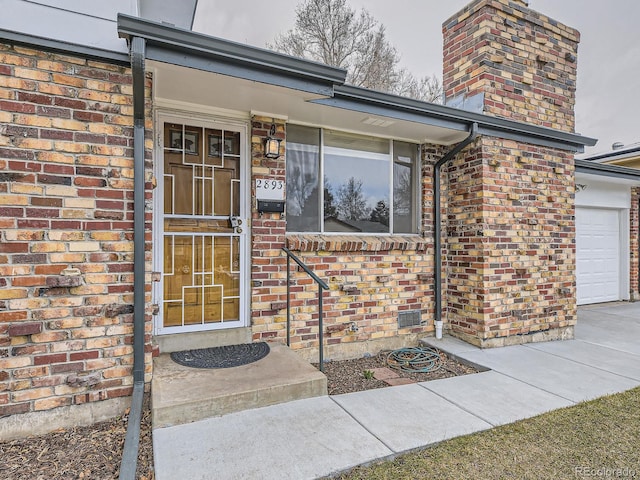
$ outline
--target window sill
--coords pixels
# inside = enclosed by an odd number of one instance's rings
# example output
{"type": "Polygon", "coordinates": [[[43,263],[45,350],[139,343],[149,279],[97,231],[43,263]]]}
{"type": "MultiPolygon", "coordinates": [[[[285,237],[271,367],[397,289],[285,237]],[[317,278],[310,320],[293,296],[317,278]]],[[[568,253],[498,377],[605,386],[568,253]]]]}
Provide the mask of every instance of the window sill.
{"type": "Polygon", "coordinates": [[[415,251],[424,252],[430,244],[426,239],[418,235],[336,235],[310,234],[286,234],[286,247],[293,251],[308,252],[326,251],[331,252],[375,252],[396,250],[405,251],[415,251]]]}

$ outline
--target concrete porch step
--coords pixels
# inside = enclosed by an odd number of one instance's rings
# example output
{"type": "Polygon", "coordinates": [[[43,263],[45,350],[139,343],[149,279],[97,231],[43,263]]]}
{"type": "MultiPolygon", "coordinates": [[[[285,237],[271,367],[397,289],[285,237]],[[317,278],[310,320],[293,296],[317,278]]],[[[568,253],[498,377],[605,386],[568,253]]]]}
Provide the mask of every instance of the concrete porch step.
{"type": "Polygon", "coordinates": [[[168,354],[162,354],[154,360],[154,372],[152,382],[152,416],[153,428],[158,428],[187,423],[239,411],[305,398],[327,395],[327,380],[324,375],[283,344],[270,343],[270,353],[264,358],[254,363],[233,368],[215,369],[201,369],[185,367],[173,362],[168,354]]]}

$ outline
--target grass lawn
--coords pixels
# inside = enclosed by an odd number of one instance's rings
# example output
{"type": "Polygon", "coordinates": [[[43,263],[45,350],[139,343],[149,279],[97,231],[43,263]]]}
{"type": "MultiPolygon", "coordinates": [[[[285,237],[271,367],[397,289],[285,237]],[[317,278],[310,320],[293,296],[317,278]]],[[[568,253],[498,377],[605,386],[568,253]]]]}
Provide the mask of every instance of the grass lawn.
{"type": "Polygon", "coordinates": [[[399,480],[404,479],[462,479],[485,480],[510,478],[517,479],[584,479],[640,478],[640,387],[632,390],[552,412],[533,418],[444,442],[430,448],[398,457],[394,460],[367,467],[360,467],[337,478],[342,480],[375,479],[399,480]]]}

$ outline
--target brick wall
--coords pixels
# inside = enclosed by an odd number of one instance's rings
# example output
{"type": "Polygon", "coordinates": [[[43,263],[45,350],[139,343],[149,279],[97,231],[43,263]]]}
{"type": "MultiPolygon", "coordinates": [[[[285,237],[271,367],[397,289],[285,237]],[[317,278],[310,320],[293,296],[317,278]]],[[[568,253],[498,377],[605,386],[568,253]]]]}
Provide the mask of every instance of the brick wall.
{"type": "Polygon", "coordinates": [[[467,153],[459,156],[448,169],[448,198],[446,275],[447,279],[447,319],[452,333],[475,344],[488,347],[573,336],[572,328],[576,321],[575,287],[574,200],[574,170],[572,153],[482,136],[467,153]]]}
{"type": "MultiPolygon", "coordinates": [[[[575,275],[574,169],[572,152],[540,147],[504,139],[481,137],[447,168],[446,319],[452,333],[472,343],[486,347],[558,338],[571,338],[576,320],[575,275]]],[[[513,0],[476,0],[444,23],[444,87],[447,100],[478,96],[485,114],[573,132],[578,32],[529,9],[526,2],[513,0]]]]}
{"type": "MultiPolygon", "coordinates": [[[[322,279],[328,283],[330,289],[323,296],[326,357],[335,359],[355,357],[366,352],[375,353],[384,348],[392,348],[414,343],[419,335],[433,330],[432,256],[427,250],[428,242],[418,237],[376,237],[372,236],[358,237],[303,235],[289,235],[287,239],[287,246],[322,279]],[[399,329],[398,313],[417,310],[420,324],[399,329]]],[[[295,349],[306,349],[303,354],[317,361],[316,353],[318,344],[318,286],[303,272],[292,266],[292,344],[295,349]]]]}
{"type": "MultiPolygon", "coordinates": [[[[75,57],[42,52],[23,47],[0,44],[0,416],[43,410],[130,395],[132,390],[133,250],[133,144],[131,75],[127,68],[75,57]]],[[[151,374],[150,315],[147,319],[147,374],[151,374]]],[[[147,259],[150,263],[151,240],[149,232],[147,239],[147,259]]],[[[151,211],[146,219],[150,233],[151,211]]]]}
{"type": "MultiPolygon", "coordinates": [[[[328,358],[347,358],[393,346],[405,345],[416,341],[418,335],[433,330],[433,275],[431,243],[418,236],[360,236],[286,235],[286,219],[277,214],[259,214],[253,204],[252,219],[252,331],[254,340],[286,340],[286,258],[280,248],[286,246],[302,259],[331,289],[323,295],[325,311],[325,349],[328,358]],[[398,311],[419,310],[423,324],[413,327],[398,329],[398,311]],[[350,331],[351,322],[357,327],[357,331],[350,331]]],[[[295,266],[291,266],[292,347],[308,359],[317,361],[318,337],[318,285],[295,266]]],[[[273,118],[254,117],[252,123],[252,189],[257,177],[285,179],[286,144],[282,144],[282,156],[276,160],[263,158],[263,147],[273,118]]],[[[432,236],[432,183],[431,172],[433,160],[423,163],[423,228],[432,236]]],[[[285,125],[276,119],[277,135],[285,140],[285,125]]],[[[440,149],[434,147],[429,150],[431,156],[440,149]]]]}
{"type": "Polygon", "coordinates": [[[484,94],[483,111],[487,114],[567,131],[574,131],[574,115],[578,43],[580,39],[579,32],[528,8],[527,2],[510,0],[476,0],[443,23],[444,46],[443,81],[446,100],[484,94]]]}
{"type": "Polygon", "coordinates": [[[281,249],[285,244],[286,222],[279,213],[258,213],[255,192],[255,179],[262,178],[285,180],[285,172],[284,141],[281,145],[281,156],[277,159],[264,158],[264,143],[268,136],[272,123],[276,124],[276,136],[282,140],[285,138],[285,126],[281,120],[264,117],[253,116],[251,128],[251,194],[252,201],[251,240],[251,274],[252,288],[251,309],[252,331],[254,341],[269,340],[278,337],[282,339],[286,335],[285,330],[284,316],[277,313],[286,299],[285,270],[285,261],[281,249]]]}
{"type": "Polygon", "coordinates": [[[630,294],[631,300],[636,301],[640,300],[640,239],[640,187],[631,188],[630,232],[630,294]]]}
{"type": "MultiPolygon", "coordinates": [[[[489,346],[571,336],[576,317],[574,277],[575,257],[573,215],[573,156],[566,152],[493,138],[483,138],[460,155],[443,173],[442,186],[444,285],[443,310],[450,332],[476,344],[489,346]]],[[[286,340],[286,259],[280,250],[285,244],[329,284],[330,290],[324,293],[326,348],[327,358],[346,358],[415,342],[418,337],[433,332],[433,165],[449,148],[424,144],[422,149],[421,236],[380,236],[286,235],[286,220],[272,214],[258,215],[254,208],[252,235],[252,326],[254,340],[286,340]],[[398,312],[418,309],[422,324],[407,328],[398,328],[398,312]]],[[[292,347],[309,359],[317,359],[318,335],[318,286],[304,273],[293,265],[291,293],[292,347]]],[[[263,158],[263,145],[272,119],[253,118],[253,176],[284,177],[284,158],[269,160],[263,158]]]]}

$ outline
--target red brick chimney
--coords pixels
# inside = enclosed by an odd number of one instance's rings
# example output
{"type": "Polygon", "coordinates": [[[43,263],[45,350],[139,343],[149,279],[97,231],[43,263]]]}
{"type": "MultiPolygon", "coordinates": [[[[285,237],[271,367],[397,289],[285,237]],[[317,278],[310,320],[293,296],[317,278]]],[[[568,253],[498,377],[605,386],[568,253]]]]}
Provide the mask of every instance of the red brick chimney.
{"type": "MultiPolygon", "coordinates": [[[[446,253],[444,259],[446,329],[452,334],[482,347],[490,347],[573,337],[573,327],[576,322],[574,188],[574,152],[500,137],[481,136],[446,166],[442,180],[446,193],[446,253]]],[[[444,88],[448,104],[512,120],[573,132],[578,32],[528,8],[527,2],[512,0],[475,0],[444,23],[444,88]]]]}
{"type": "Polygon", "coordinates": [[[528,8],[528,2],[523,0],[475,0],[443,24],[444,47],[443,82],[447,104],[464,108],[473,105],[487,114],[566,131],[573,132],[576,81],[577,51],[580,36],[578,31],[528,8]]]}

